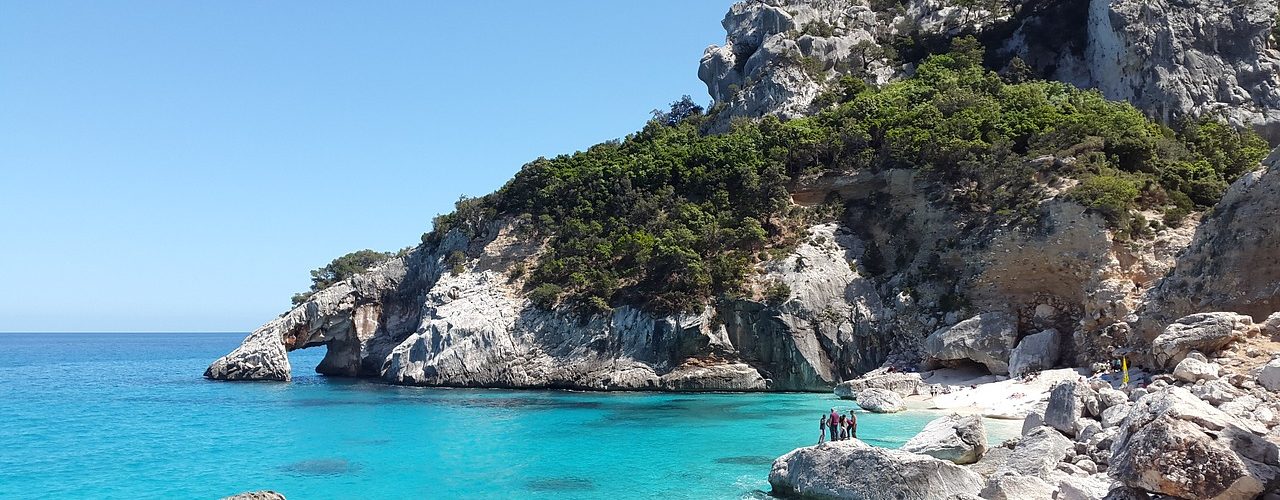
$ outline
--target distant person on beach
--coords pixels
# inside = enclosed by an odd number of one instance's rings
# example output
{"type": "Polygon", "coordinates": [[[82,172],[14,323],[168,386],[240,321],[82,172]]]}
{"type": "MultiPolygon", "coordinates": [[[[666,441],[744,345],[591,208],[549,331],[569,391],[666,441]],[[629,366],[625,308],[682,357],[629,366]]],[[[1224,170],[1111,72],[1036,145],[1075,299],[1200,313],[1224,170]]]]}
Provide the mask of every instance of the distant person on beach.
{"type": "Polygon", "coordinates": [[[825,414],[823,414],[820,420],[820,436],[818,444],[824,443],[826,439],[827,428],[828,424],[828,416],[825,414]]]}
{"type": "Polygon", "coordinates": [[[857,429],[857,419],[855,414],[853,410],[850,410],[848,416],[847,423],[849,430],[848,434],[850,439],[856,439],[857,437],[856,433],[857,429]]]}
{"type": "Polygon", "coordinates": [[[839,439],[844,441],[847,437],[847,429],[845,423],[845,417],[842,413],[838,418],[839,439]]]}
{"type": "Polygon", "coordinates": [[[830,414],[828,421],[828,426],[830,430],[830,440],[834,441],[838,440],[838,434],[839,432],[837,424],[839,420],[839,415],[834,408],[832,408],[830,414]]]}

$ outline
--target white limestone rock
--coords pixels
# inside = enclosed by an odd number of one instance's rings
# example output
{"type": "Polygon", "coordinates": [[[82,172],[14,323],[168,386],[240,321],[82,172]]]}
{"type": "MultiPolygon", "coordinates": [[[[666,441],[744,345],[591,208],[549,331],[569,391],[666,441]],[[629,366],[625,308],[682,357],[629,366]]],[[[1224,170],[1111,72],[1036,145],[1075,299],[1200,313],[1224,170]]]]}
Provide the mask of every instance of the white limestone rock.
{"type": "Polygon", "coordinates": [[[1257,327],[1249,316],[1227,312],[1216,312],[1194,314],[1181,318],[1166,328],[1164,332],[1152,341],[1152,349],[1157,363],[1163,366],[1172,367],[1183,360],[1193,351],[1209,354],[1216,353],[1234,341],[1244,337],[1251,331],[1256,333],[1257,327]]]}
{"type": "Polygon", "coordinates": [[[980,497],[986,500],[1053,500],[1057,489],[1052,485],[1039,477],[1022,475],[1014,473],[999,473],[989,477],[985,486],[980,493],[980,497]]]}
{"type": "Polygon", "coordinates": [[[856,396],[856,403],[863,409],[875,413],[894,413],[907,410],[905,404],[901,397],[895,392],[884,389],[871,388],[861,391],[856,396]]]}
{"type": "Polygon", "coordinates": [[[871,388],[886,389],[897,393],[902,396],[909,396],[918,394],[923,384],[920,373],[912,372],[888,372],[878,370],[855,379],[842,382],[836,385],[833,392],[842,399],[855,399],[857,394],[862,391],[871,388]]]}
{"type": "Polygon", "coordinates": [[[1016,318],[1005,312],[989,312],[967,319],[953,326],[941,329],[931,334],[926,338],[924,347],[927,359],[937,364],[941,364],[948,361],[971,361],[984,365],[992,374],[1005,375],[1009,373],[1009,356],[1016,340],[1017,330],[1016,318]]]}
{"type": "Polygon", "coordinates": [[[1187,357],[1178,363],[1175,367],[1172,374],[1176,378],[1185,382],[1194,383],[1200,380],[1217,380],[1221,367],[1215,363],[1202,361],[1191,357],[1187,357]]]}
{"type": "Polygon", "coordinates": [[[1258,384],[1270,391],[1275,392],[1280,392],[1280,359],[1274,359],[1261,368],[1256,379],[1258,384]]]}
{"type": "Polygon", "coordinates": [[[997,474],[1005,472],[1037,477],[1046,480],[1050,479],[1057,466],[1074,446],[1073,442],[1051,427],[1042,426],[1023,436],[1005,464],[997,470],[997,474]]]}
{"type": "Polygon", "coordinates": [[[1280,468],[1276,464],[1277,446],[1250,431],[1247,424],[1197,398],[1185,389],[1170,387],[1140,399],[1121,427],[1112,444],[1108,473],[1128,486],[1174,497],[1216,499],[1250,498],[1280,486],[1280,468]]]}
{"type": "Polygon", "coordinates": [[[1082,417],[1089,416],[1085,410],[1090,406],[1087,401],[1094,401],[1092,407],[1097,408],[1097,394],[1085,383],[1073,380],[1058,382],[1051,390],[1048,405],[1045,411],[1045,424],[1073,437],[1080,430],[1077,426],[1082,417]]]}
{"type": "Polygon", "coordinates": [[[945,460],[961,465],[972,464],[981,459],[987,448],[987,437],[981,417],[976,415],[962,416],[957,413],[932,420],[916,435],[906,442],[900,449],[910,452],[926,455],[945,460]]]}
{"type": "Polygon", "coordinates": [[[908,498],[926,500],[948,500],[961,495],[977,495],[985,482],[978,474],[951,462],[904,451],[873,447],[856,440],[844,440],[796,449],[775,460],[769,475],[769,482],[776,496],[797,496],[813,498],[908,498]]]}
{"type": "Polygon", "coordinates": [[[1053,368],[1059,360],[1061,336],[1056,329],[1049,329],[1023,338],[1012,351],[1009,360],[1009,374],[1013,377],[1019,377],[1029,373],[1053,368]]]}

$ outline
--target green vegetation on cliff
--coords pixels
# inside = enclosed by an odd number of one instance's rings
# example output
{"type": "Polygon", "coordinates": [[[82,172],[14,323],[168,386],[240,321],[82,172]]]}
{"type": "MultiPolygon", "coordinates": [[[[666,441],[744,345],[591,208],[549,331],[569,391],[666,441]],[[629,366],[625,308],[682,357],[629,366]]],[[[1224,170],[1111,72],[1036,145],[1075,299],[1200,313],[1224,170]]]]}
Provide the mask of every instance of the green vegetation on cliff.
{"type": "MultiPolygon", "coordinates": [[[[1266,144],[1256,136],[1208,120],[1184,124],[1180,133],[1151,121],[1128,104],[1107,101],[1099,93],[1052,82],[1009,83],[980,66],[982,49],[972,39],[959,39],[952,53],[932,56],[919,66],[914,77],[876,89],[852,78],[841,79],[820,101],[826,108],[814,116],[783,122],[771,117],[756,122],[740,121],[729,133],[711,135],[700,131],[708,117],[686,97],[624,140],[602,143],[582,152],[531,161],[500,191],[481,198],[460,200],[454,213],[438,217],[426,244],[453,228],[475,236],[496,216],[515,217],[526,236],[546,238],[547,250],[528,271],[526,283],[538,305],[568,304],[586,310],[604,310],[621,303],[641,303],[656,311],[694,310],[713,297],[745,294],[749,265],[769,255],[765,250],[793,243],[796,224],[805,218],[836,218],[839,206],[806,210],[790,205],[787,185],[799,178],[837,172],[915,169],[942,187],[939,202],[1015,224],[1037,218],[1045,184],[1061,177],[1079,182],[1067,195],[1106,218],[1121,238],[1140,237],[1152,230],[1136,209],[1164,212],[1169,223],[1217,201],[1227,184],[1254,167],[1266,153],[1266,144]]],[[[771,287],[764,293],[771,301],[785,298],[780,288],[771,287]]]]}
{"type": "Polygon", "coordinates": [[[296,294],[291,298],[294,305],[304,303],[312,294],[366,270],[390,258],[394,254],[366,249],[349,253],[335,259],[328,264],[311,272],[312,284],[309,291],[296,294]]]}

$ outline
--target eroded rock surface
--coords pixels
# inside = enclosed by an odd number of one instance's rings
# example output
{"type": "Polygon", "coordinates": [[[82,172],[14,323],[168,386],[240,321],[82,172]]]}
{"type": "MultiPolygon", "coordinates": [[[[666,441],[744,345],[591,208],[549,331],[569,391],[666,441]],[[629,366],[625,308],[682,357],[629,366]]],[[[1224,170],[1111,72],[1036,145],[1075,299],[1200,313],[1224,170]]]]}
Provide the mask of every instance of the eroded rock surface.
{"type": "Polygon", "coordinates": [[[981,417],[976,415],[964,416],[953,414],[930,421],[920,432],[905,443],[900,449],[906,451],[926,455],[945,460],[961,465],[971,464],[980,460],[987,450],[987,437],[981,417]]]}
{"type": "Polygon", "coordinates": [[[978,474],[948,461],[898,450],[873,447],[856,440],[846,440],[793,450],[775,461],[769,475],[770,484],[777,495],[793,495],[814,498],[900,498],[948,500],[960,495],[977,495],[985,483],[978,474]]]}
{"type": "Polygon", "coordinates": [[[970,318],[951,327],[936,331],[925,340],[925,349],[928,359],[941,363],[960,361],[969,361],[981,364],[994,374],[1008,374],[1009,355],[1017,336],[1017,325],[1016,318],[1009,314],[1001,312],[989,312],[970,318]]]}
{"type": "Polygon", "coordinates": [[[1250,317],[1234,313],[1216,312],[1195,314],[1181,318],[1166,328],[1164,332],[1152,341],[1152,349],[1156,362],[1162,366],[1173,367],[1194,351],[1209,354],[1218,352],[1232,342],[1258,330],[1250,317]]]}
{"type": "Polygon", "coordinates": [[[1216,499],[1247,499],[1280,486],[1276,445],[1248,431],[1242,422],[1202,401],[1183,388],[1172,387],[1140,399],[1122,425],[1113,443],[1110,474],[1128,486],[1174,497],[1216,499]]]}
{"type": "Polygon", "coordinates": [[[904,402],[898,393],[884,389],[872,388],[859,391],[856,395],[856,401],[859,406],[865,410],[875,413],[893,413],[905,411],[906,407],[904,402]]]}
{"type": "Polygon", "coordinates": [[[1276,20],[1276,3],[1264,0],[1228,3],[1215,0],[1113,0],[1029,2],[1015,10],[996,4],[995,11],[988,11],[980,4],[964,8],[936,0],[907,0],[900,9],[875,9],[854,0],[749,0],[734,4],[722,22],[727,34],[725,44],[706,48],[697,74],[716,103],[723,106],[712,128],[722,131],[732,118],[774,115],[788,119],[812,112],[814,101],[830,81],[849,74],[879,84],[912,69],[889,56],[894,38],[914,33],[924,39],[944,39],[964,33],[975,33],[989,47],[988,62],[1021,58],[1042,77],[1098,89],[1110,99],[1128,101],[1151,116],[1172,123],[1184,117],[1223,116],[1233,124],[1256,129],[1274,142],[1280,139],[1280,54],[1274,51],[1271,30],[1276,20]]]}

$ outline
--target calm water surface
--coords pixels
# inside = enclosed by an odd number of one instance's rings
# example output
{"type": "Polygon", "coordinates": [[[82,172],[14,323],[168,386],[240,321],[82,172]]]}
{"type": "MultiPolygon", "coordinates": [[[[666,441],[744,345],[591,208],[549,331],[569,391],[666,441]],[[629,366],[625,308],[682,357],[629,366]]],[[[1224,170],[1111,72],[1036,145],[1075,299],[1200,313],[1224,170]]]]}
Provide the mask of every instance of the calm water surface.
{"type": "MultiPolygon", "coordinates": [[[[339,498],[762,498],[772,458],[817,440],[817,417],[833,406],[847,410],[851,405],[826,394],[705,394],[593,393],[410,388],[318,376],[312,372],[324,350],[293,352],[294,382],[209,382],[200,377],[208,363],[236,346],[244,334],[0,334],[0,498],[214,498],[246,490],[276,489],[293,500],[339,498]]],[[[860,435],[871,444],[896,447],[937,415],[918,412],[888,416],[860,413],[860,435]]]]}

